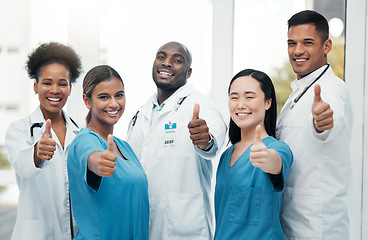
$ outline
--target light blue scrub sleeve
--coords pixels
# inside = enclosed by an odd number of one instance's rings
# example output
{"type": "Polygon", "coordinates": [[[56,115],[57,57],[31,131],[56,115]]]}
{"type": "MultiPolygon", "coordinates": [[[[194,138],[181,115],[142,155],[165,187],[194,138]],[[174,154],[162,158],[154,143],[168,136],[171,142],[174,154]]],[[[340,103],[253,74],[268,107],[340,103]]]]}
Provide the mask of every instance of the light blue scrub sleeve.
{"type": "Polygon", "coordinates": [[[276,151],[280,157],[282,161],[282,172],[280,177],[280,175],[276,176],[275,175],[267,174],[268,178],[270,181],[274,190],[275,191],[280,192],[284,190],[285,182],[285,181],[287,177],[291,166],[293,162],[293,155],[291,150],[287,144],[281,141],[276,141],[267,146],[268,149],[272,149],[276,151]]]}
{"type": "Polygon", "coordinates": [[[76,172],[70,177],[83,176],[84,183],[93,191],[98,191],[102,178],[98,176],[92,172],[88,170],[87,164],[89,155],[93,152],[97,151],[101,151],[101,152],[105,151],[103,144],[99,138],[91,130],[89,134],[86,129],[80,131],[80,133],[74,140],[70,149],[69,148],[68,161],[68,168],[70,167],[74,169],[69,169],[69,171],[76,172]],[[93,179],[93,181],[90,180],[93,179]]]}

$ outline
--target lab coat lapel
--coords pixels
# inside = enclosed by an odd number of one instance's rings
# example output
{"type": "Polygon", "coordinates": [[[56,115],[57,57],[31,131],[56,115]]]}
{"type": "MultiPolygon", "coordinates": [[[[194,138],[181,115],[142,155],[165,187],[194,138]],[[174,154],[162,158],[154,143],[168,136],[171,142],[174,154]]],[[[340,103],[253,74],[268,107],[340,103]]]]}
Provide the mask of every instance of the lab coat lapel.
{"type": "Polygon", "coordinates": [[[66,121],[66,135],[64,145],[64,149],[68,149],[67,148],[71,143],[75,137],[78,133],[80,129],[73,123],[68,115],[63,110],[64,117],[66,121]]]}
{"type": "Polygon", "coordinates": [[[138,111],[147,119],[145,120],[149,120],[151,119],[152,109],[153,107],[152,102],[154,98],[157,98],[157,94],[154,94],[154,95],[150,97],[146,103],[142,106],[141,107],[138,111]]]}
{"type": "Polygon", "coordinates": [[[167,99],[165,103],[165,107],[161,110],[163,112],[161,113],[170,112],[181,105],[183,101],[181,100],[184,98],[191,94],[191,93],[195,91],[191,84],[185,84],[185,85],[178,89],[171,97],[167,99]],[[179,103],[180,101],[180,105],[179,103]]]}
{"type": "MultiPolygon", "coordinates": [[[[30,126],[31,126],[35,123],[42,123],[42,127],[34,127],[33,130],[33,139],[37,140],[38,141],[42,136],[45,130],[45,124],[46,120],[44,118],[41,110],[39,106],[35,109],[35,111],[30,115],[30,119],[31,121],[30,126]]],[[[65,148],[70,145],[70,144],[78,132],[79,130],[71,121],[69,117],[63,109],[63,114],[66,121],[66,136],[64,144],[64,148],[65,148]]],[[[52,128],[51,129],[51,133],[54,139],[58,145],[62,148],[60,142],[52,128]]]]}
{"type": "MultiPolygon", "coordinates": [[[[30,129],[32,125],[36,123],[42,123],[42,126],[40,127],[34,127],[33,130],[33,136],[34,142],[38,141],[41,137],[44,132],[45,128],[45,120],[43,116],[42,112],[39,106],[31,113],[30,118],[30,129]]],[[[28,130],[31,131],[31,130],[32,129],[28,130]]],[[[30,132],[29,134],[31,134],[30,132]]]]}

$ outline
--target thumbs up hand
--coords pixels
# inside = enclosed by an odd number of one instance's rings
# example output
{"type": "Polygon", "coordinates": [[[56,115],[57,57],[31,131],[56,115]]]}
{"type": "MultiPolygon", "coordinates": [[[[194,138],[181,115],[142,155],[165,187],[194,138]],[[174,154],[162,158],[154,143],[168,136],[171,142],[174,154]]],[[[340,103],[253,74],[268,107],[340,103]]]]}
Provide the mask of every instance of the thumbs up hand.
{"type": "Polygon", "coordinates": [[[50,160],[53,156],[56,149],[56,143],[54,139],[52,137],[51,131],[52,123],[50,119],[47,119],[44,133],[43,134],[40,139],[36,145],[35,150],[36,148],[36,156],[40,159],[46,160],[50,160]]]}
{"type": "Polygon", "coordinates": [[[194,145],[196,145],[200,148],[203,149],[207,147],[211,139],[208,126],[207,125],[205,120],[200,118],[199,119],[199,114],[200,108],[199,104],[195,104],[193,111],[193,116],[191,121],[189,122],[188,127],[190,133],[190,137],[194,145]]]}
{"type": "Polygon", "coordinates": [[[312,107],[313,123],[316,130],[320,132],[333,128],[334,124],[333,116],[333,112],[329,104],[323,101],[320,95],[321,91],[321,89],[320,85],[316,84],[314,89],[315,95],[312,107]]]}
{"type": "Polygon", "coordinates": [[[267,148],[263,143],[261,139],[261,127],[259,124],[256,128],[255,132],[255,136],[253,141],[253,145],[250,150],[251,150],[250,155],[250,160],[252,164],[254,167],[258,167],[264,172],[274,174],[279,174],[281,171],[282,163],[280,158],[276,151],[272,149],[267,149],[267,148]]]}
{"type": "Polygon", "coordinates": [[[97,151],[90,154],[88,158],[88,168],[97,175],[103,177],[108,177],[112,176],[115,171],[115,166],[117,158],[116,151],[116,147],[114,142],[113,137],[110,133],[107,138],[108,146],[108,148],[103,152],[101,152],[97,151]]]}

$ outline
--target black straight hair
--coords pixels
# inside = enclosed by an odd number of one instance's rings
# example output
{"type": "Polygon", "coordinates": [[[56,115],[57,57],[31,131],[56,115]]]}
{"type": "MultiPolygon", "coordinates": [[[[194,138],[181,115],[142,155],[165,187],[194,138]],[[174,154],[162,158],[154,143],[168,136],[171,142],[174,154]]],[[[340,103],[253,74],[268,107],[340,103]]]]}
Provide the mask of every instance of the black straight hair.
{"type": "MultiPolygon", "coordinates": [[[[238,73],[231,79],[228,90],[228,94],[230,94],[230,88],[233,82],[240,77],[249,76],[253,78],[259,82],[261,88],[264,93],[265,97],[265,101],[272,99],[270,108],[266,112],[264,122],[265,129],[268,135],[275,137],[276,127],[277,108],[275,91],[274,86],[271,80],[268,75],[261,71],[256,70],[252,69],[244,69],[238,73]]],[[[232,144],[238,143],[241,139],[241,130],[230,117],[229,130],[229,139],[232,144]]]]}

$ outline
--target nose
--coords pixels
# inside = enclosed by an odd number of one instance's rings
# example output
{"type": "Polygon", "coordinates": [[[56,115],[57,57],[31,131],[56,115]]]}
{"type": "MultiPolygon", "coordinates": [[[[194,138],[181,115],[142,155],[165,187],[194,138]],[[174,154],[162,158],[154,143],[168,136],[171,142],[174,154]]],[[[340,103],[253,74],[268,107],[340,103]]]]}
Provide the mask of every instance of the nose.
{"type": "Polygon", "coordinates": [[[119,105],[118,100],[117,102],[116,98],[112,97],[109,102],[109,106],[113,108],[117,108],[119,105]]]}
{"type": "Polygon", "coordinates": [[[238,106],[236,107],[240,110],[245,109],[247,108],[246,101],[244,98],[240,98],[238,102],[238,106]]]}
{"type": "Polygon", "coordinates": [[[162,66],[171,67],[171,59],[168,57],[166,57],[162,62],[162,66]]]}
{"type": "Polygon", "coordinates": [[[52,84],[50,90],[51,93],[56,94],[60,92],[60,88],[58,84],[52,84]]]}
{"type": "Polygon", "coordinates": [[[304,53],[304,49],[302,45],[303,44],[296,44],[294,52],[295,55],[298,56],[302,55],[304,53]]]}

